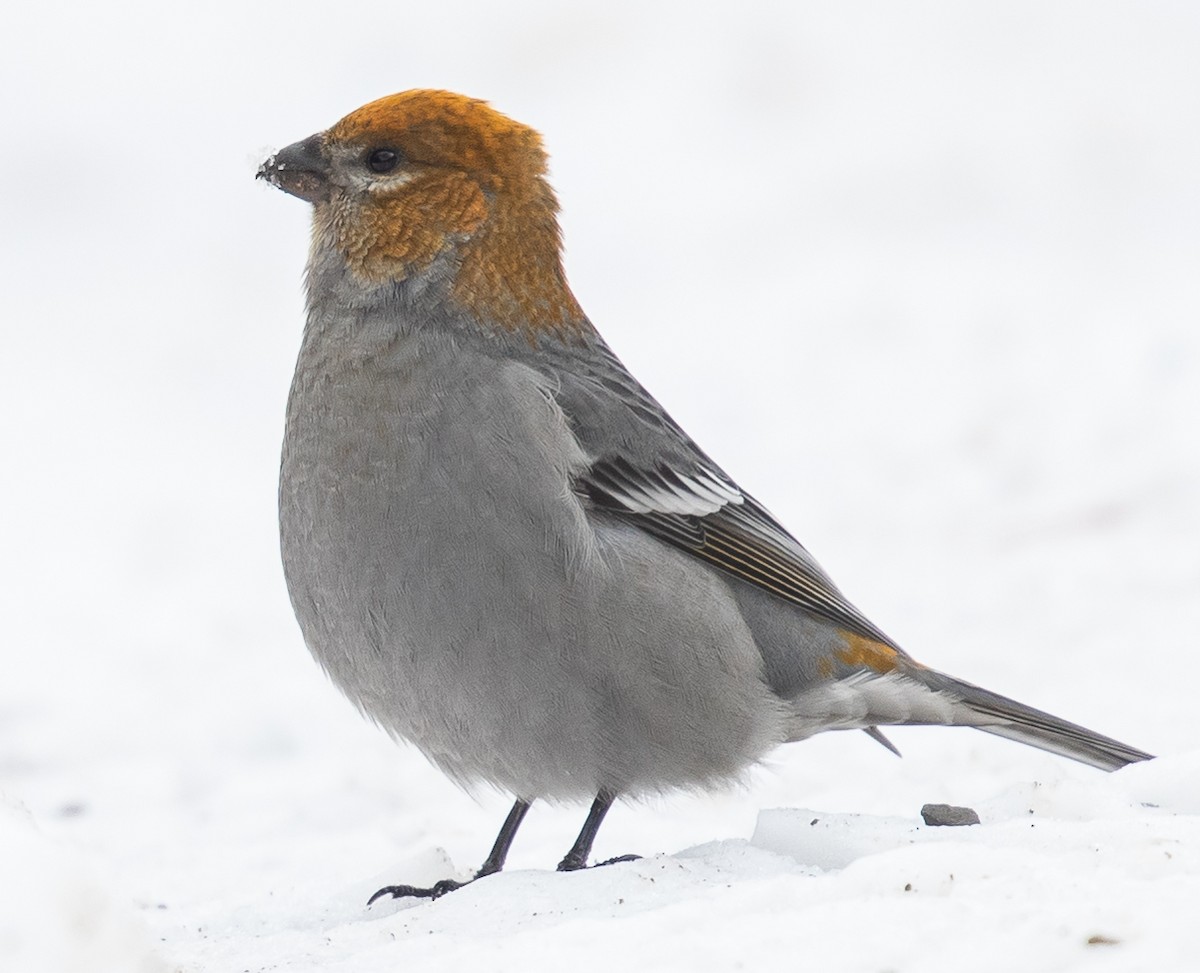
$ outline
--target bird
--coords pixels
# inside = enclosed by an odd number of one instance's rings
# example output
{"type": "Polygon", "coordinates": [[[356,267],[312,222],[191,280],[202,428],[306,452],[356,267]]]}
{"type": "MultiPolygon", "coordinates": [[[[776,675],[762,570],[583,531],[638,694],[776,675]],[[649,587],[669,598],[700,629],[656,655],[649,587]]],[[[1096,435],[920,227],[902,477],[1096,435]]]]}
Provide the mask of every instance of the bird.
{"type": "MultiPolygon", "coordinates": [[[[596,834],[614,800],[680,789],[705,789],[736,779],[778,746],[832,730],[861,729],[891,750],[883,725],[973,726],[1110,772],[1151,754],[923,665],[856,609],[793,534],[691,439],[613,353],[577,302],[564,273],[557,203],[540,134],[477,98],[419,88],[373,100],[324,130],[275,152],[256,176],[313,206],[305,324],[287,404],[279,486],[280,546],[287,588],[306,645],[330,678],[369,720],[418,749],[455,783],[496,787],[515,801],[475,881],[498,872],[532,803],[591,802],[584,825],[557,869],[586,868],[596,834]]],[[[373,896],[437,898],[467,883],[447,878],[430,886],[388,885],[373,896]]]]}

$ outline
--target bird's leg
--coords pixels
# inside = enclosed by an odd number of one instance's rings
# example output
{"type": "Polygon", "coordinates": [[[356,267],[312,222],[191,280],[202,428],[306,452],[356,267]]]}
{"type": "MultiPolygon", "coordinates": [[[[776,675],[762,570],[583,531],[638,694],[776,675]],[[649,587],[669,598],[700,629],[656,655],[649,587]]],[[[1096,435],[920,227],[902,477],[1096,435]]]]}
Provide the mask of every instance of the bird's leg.
{"type": "Polygon", "coordinates": [[[387,886],[376,891],[367,902],[368,906],[387,894],[395,898],[411,897],[436,899],[469,883],[500,871],[503,867],[508,853],[517,831],[532,802],[518,799],[513,805],[485,862],[468,882],[461,882],[451,879],[442,880],[429,887],[419,887],[408,885],[387,886]]]}
{"type": "Polygon", "coordinates": [[[474,876],[473,880],[482,878],[500,871],[504,866],[508,852],[518,829],[531,805],[529,801],[517,800],[508,815],[486,860],[474,876]]]}
{"type": "MultiPolygon", "coordinates": [[[[593,803],[580,833],[571,849],[557,867],[557,871],[573,871],[587,867],[587,859],[600,826],[615,799],[615,795],[602,790],[593,803]]],[[[598,864],[605,865],[635,860],[641,856],[635,855],[623,855],[598,864]]]]}

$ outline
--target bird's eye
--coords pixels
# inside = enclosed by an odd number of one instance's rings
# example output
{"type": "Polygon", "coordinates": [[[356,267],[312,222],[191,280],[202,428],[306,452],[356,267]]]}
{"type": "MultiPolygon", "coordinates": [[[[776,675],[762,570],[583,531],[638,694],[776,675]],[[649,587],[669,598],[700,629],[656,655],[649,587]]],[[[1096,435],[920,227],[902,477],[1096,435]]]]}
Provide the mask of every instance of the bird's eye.
{"type": "Polygon", "coordinates": [[[371,151],[367,159],[368,166],[376,173],[385,173],[394,169],[400,161],[400,154],[392,149],[381,148],[371,151]]]}

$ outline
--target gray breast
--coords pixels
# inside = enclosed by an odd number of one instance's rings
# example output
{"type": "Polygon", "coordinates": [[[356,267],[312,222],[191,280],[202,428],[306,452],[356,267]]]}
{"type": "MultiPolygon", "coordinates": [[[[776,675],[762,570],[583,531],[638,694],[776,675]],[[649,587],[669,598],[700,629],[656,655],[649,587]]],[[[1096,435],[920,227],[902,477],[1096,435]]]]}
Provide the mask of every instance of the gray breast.
{"type": "Polygon", "coordinates": [[[336,683],[369,716],[396,735],[412,741],[452,776],[465,781],[484,779],[526,798],[590,796],[602,786],[621,791],[654,789],[729,776],[782,737],[778,703],[763,683],[761,658],[725,581],[704,567],[634,529],[591,516],[569,487],[573,470],[586,462],[543,376],[530,367],[430,334],[396,338],[363,354],[346,354],[346,335],[318,332],[306,335],[289,402],[280,485],[281,540],[287,585],[308,646],[336,683]]]}

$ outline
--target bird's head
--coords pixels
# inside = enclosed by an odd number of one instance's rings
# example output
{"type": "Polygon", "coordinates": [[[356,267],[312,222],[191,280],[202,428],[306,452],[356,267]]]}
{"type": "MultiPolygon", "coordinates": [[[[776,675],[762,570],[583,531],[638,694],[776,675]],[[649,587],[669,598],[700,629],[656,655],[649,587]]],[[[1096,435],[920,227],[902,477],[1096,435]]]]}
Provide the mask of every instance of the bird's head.
{"type": "Polygon", "coordinates": [[[487,324],[536,336],[544,331],[569,335],[587,327],[563,274],[556,198],[546,179],[547,160],[539,134],[478,100],[443,91],[415,90],[388,96],[361,107],[326,130],[282,149],[259,166],[258,177],[314,205],[314,250],[333,249],[352,276],[368,286],[414,278],[437,265],[450,282],[444,297],[487,324]]]}

